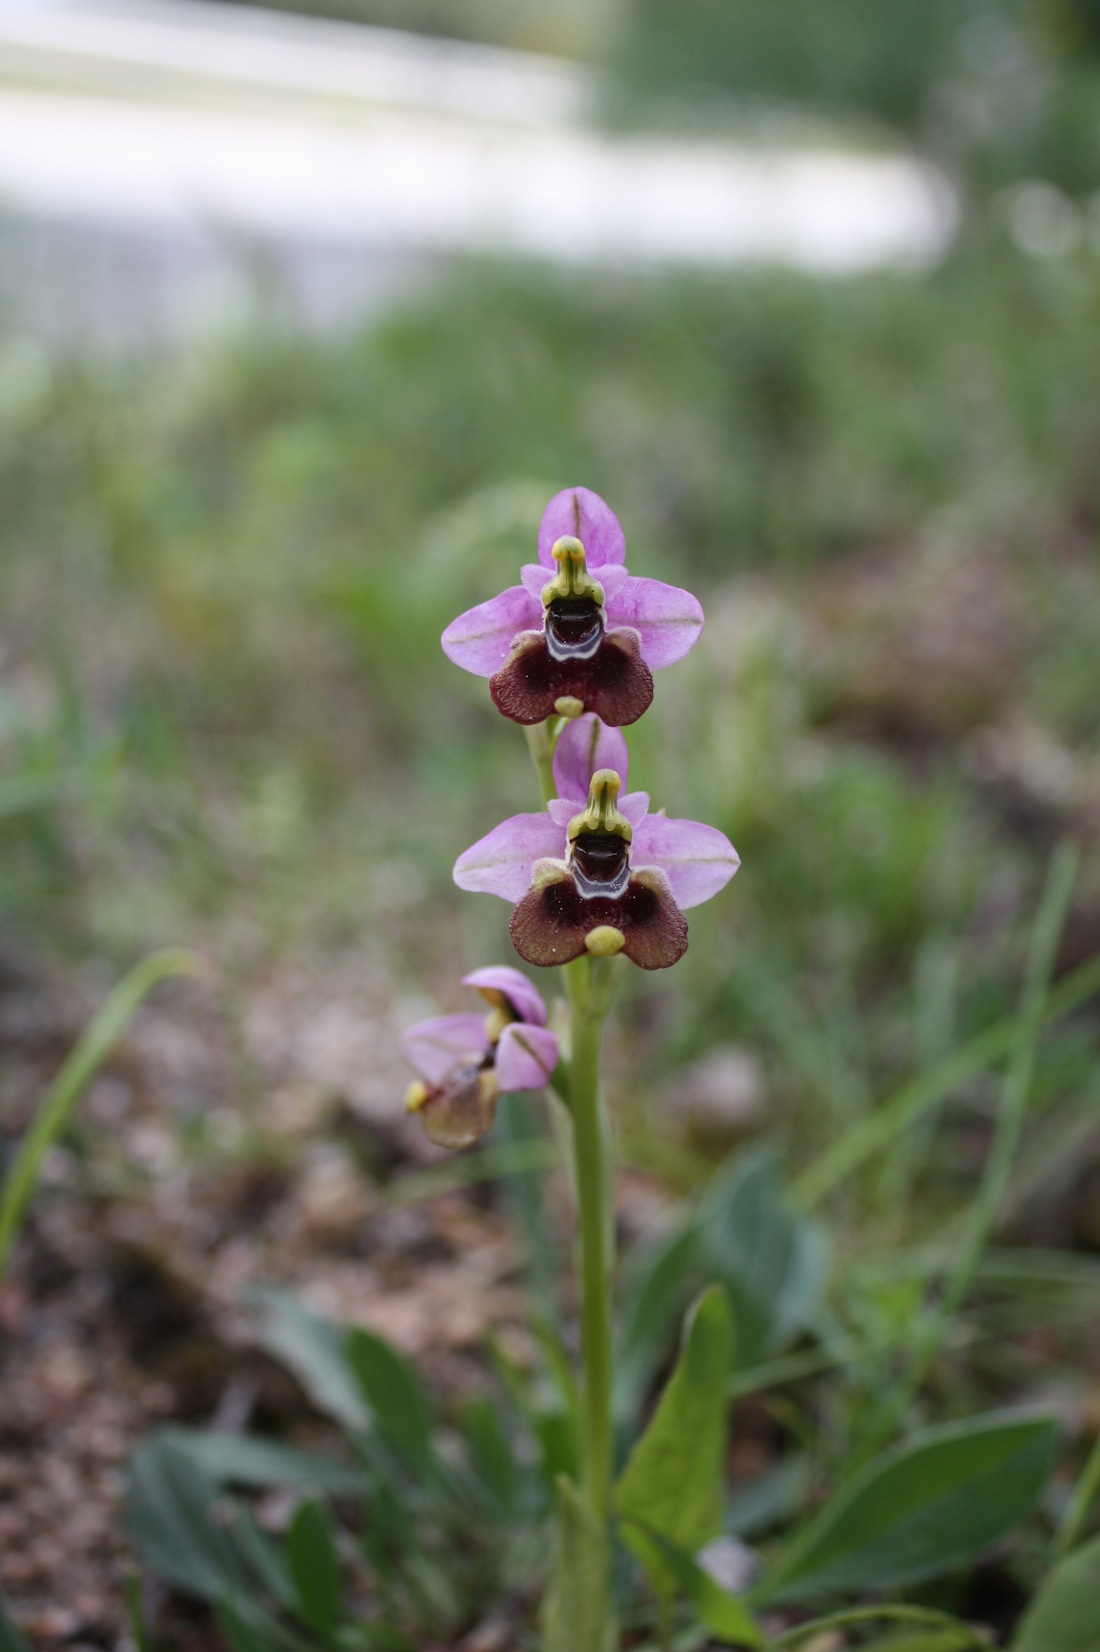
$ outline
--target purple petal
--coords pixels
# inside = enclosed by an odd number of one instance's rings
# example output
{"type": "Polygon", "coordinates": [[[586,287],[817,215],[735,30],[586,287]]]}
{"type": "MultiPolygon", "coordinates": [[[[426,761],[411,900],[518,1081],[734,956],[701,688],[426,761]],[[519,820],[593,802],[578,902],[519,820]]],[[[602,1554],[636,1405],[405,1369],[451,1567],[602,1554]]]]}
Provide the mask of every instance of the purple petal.
{"type": "Polygon", "coordinates": [[[551,552],[553,544],[562,536],[578,537],[585,549],[588,567],[593,569],[607,563],[620,564],[625,561],[625,540],[619,520],[604,501],[589,489],[580,486],[564,489],[552,498],[545,510],[540,525],[538,539],[539,562],[546,568],[555,569],[551,552]]]}
{"type": "Polygon", "coordinates": [[[454,663],[473,674],[490,677],[501,668],[508,657],[514,639],[518,633],[531,628],[542,628],[542,608],[521,585],[513,587],[460,615],[444,632],[441,639],[443,650],[454,663]]]}
{"type": "Polygon", "coordinates": [[[558,741],[553,762],[553,774],[559,798],[587,800],[590,779],[598,769],[607,768],[617,771],[625,787],[628,764],[627,741],[619,728],[607,728],[594,714],[586,714],[572,721],[563,729],[558,741]]]}
{"type": "Polygon", "coordinates": [[[640,632],[643,657],[652,670],[673,664],[688,653],[698,638],[703,624],[703,611],[697,599],[688,591],[654,580],[631,576],[606,606],[608,626],[630,626],[640,632]]]}
{"type": "Polygon", "coordinates": [[[635,792],[620,797],[617,802],[617,807],[636,831],[648,814],[650,798],[649,794],[645,792],[635,792]]]}
{"type": "Polygon", "coordinates": [[[440,1084],[459,1066],[481,1060],[489,1047],[484,1015],[471,1013],[432,1018],[413,1025],[403,1033],[402,1042],[405,1054],[411,1065],[430,1083],[440,1084]]]}
{"type": "Polygon", "coordinates": [[[672,820],[660,815],[648,815],[635,832],[632,848],[632,866],[637,870],[654,865],[667,873],[676,903],[684,910],[712,898],[732,877],[740,864],[737,853],[724,835],[714,827],[688,820],[672,820]]]}
{"type": "Polygon", "coordinates": [[[495,1068],[502,1093],[542,1089],[551,1077],[558,1062],[558,1039],[554,1033],[543,1027],[513,1023],[504,1030],[497,1048],[495,1068]]]}
{"type": "Polygon", "coordinates": [[[521,567],[520,576],[523,586],[528,594],[539,606],[539,613],[542,614],[542,603],[541,598],[542,592],[551,576],[546,568],[539,563],[525,564],[521,567]]]}
{"type": "Polygon", "coordinates": [[[597,568],[593,567],[589,569],[593,577],[599,581],[604,591],[605,604],[609,603],[627,582],[630,577],[625,566],[621,564],[607,563],[597,568]]]}
{"type": "Polygon", "coordinates": [[[546,1005],[537,988],[518,970],[509,966],[490,966],[473,971],[462,978],[463,984],[503,994],[525,1023],[544,1026],[547,1019],[546,1005]]]}
{"type": "Polygon", "coordinates": [[[495,828],[458,858],[453,873],[455,884],[467,891],[493,893],[515,904],[530,886],[532,866],[537,859],[560,855],[564,850],[563,834],[547,812],[513,816],[495,828]]]}

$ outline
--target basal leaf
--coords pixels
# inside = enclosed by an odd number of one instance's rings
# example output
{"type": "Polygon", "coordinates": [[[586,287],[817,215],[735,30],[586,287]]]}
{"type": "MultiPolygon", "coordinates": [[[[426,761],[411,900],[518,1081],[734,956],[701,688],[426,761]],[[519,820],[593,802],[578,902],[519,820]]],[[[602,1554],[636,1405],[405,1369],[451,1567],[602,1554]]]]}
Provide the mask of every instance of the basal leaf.
{"type": "Polygon", "coordinates": [[[131,1459],[125,1503],[126,1521],[133,1540],[155,1573],[166,1583],[211,1602],[230,1598],[237,1590],[247,1591],[252,1585],[233,1542],[215,1516],[219,1490],[198,1465],[169,1438],[155,1434],[140,1444],[131,1459]]]}
{"type": "Polygon", "coordinates": [[[605,1535],[595,1526],[574,1483],[563,1476],[556,1481],[555,1539],[554,1554],[541,1614],[542,1652],[614,1652],[606,1608],[607,1594],[607,1547],[605,1535]]]}
{"type": "Polygon", "coordinates": [[[355,1433],[369,1427],[370,1415],[346,1355],[343,1329],[305,1309],[291,1293],[265,1286],[249,1292],[249,1299],[260,1308],[259,1340],[266,1349],[290,1369],[318,1409],[355,1433]]]}
{"type": "Polygon", "coordinates": [[[739,1366],[748,1367],[790,1342],[812,1315],[820,1299],[828,1257],[822,1228],[794,1208],[788,1197],[775,1150],[765,1147],[737,1157],[729,1170],[720,1171],[709,1186],[697,1223],[697,1245],[707,1279],[720,1279],[729,1290],[733,1307],[739,1366]]]}
{"type": "Polygon", "coordinates": [[[1031,1511],[1051,1470],[1057,1447],[1057,1431],[1050,1420],[992,1417],[934,1428],[880,1456],[842,1488],[782,1554],[752,1596],[753,1602],[794,1601],[866,1588],[886,1589],[951,1569],[1006,1533],[1031,1511]]]}
{"type": "Polygon", "coordinates": [[[722,1644],[752,1652],[765,1647],[764,1636],[744,1603],[724,1587],[690,1555],[672,1545],[652,1528],[632,1522],[648,1543],[658,1551],[677,1587],[691,1605],[700,1624],[721,1640],[722,1644]]]}
{"type": "Polygon", "coordinates": [[[1058,1563],[1044,1581],[1011,1642],[1011,1652],[1100,1652],[1100,1539],[1099,1535],[1058,1563]]]}
{"type": "Polygon", "coordinates": [[[379,1337],[357,1326],[345,1334],[346,1358],[368,1412],[385,1438],[421,1474],[430,1471],[434,1458],[432,1443],[434,1420],[420,1379],[412,1365],[379,1337]]]}
{"type": "Polygon", "coordinates": [[[641,1528],[650,1528],[678,1549],[692,1556],[722,1529],[722,1468],[726,1443],[726,1391],[733,1360],[733,1337],[727,1298],[721,1286],[712,1286],[700,1297],[688,1315],[680,1356],[647,1430],[634,1447],[616,1490],[616,1509],[623,1522],[623,1539],[635,1553],[658,1588],[670,1593],[676,1582],[661,1554],[641,1528]]]}
{"type": "Polygon", "coordinates": [[[0,1595],[0,1652],[31,1652],[30,1643],[13,1619],[2,1595],[0,1595]]]}
{"type": "Polygon", "coordinates": [[[328,1636],[332,1635],[341,1621],[343,1596],[342,1571],[328,1508],[318,1500],[308,1500],[299,1505],[286,1535],[286,1553],[302,1619],[311,1627],[328,1636]]]}
{"type": "Polygon", "coordinates": [[[363,1472],[318,1454],[303,1452],[263,1438],[226,1431],[169,1427],[161,1431],[162,1438],[169,1439],[216,1483],[256,1487],[284,1485],[322,1490],[345,1496],[363,1496],[366,1490],[363,1472]]]}

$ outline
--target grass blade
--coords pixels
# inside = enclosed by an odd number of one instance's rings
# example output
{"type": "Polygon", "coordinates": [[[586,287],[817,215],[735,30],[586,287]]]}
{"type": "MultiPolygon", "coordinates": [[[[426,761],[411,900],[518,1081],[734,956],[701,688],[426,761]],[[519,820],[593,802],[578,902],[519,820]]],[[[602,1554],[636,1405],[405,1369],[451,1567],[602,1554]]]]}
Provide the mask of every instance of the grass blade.
{"type": "Polygon", "coordinates": [[[118,982],[67,1058],[21,1142],[0,1191],[0,1274],[2,1278],[9,1251],[32,1196],[45,1155],[66,1126],[77,1103],[126,1028],[140,1004],[152,988],[165,979],[178,976],[198,976],[206,966],[197,954],[183,949],[164,949],[142,959],[118,982]]]}

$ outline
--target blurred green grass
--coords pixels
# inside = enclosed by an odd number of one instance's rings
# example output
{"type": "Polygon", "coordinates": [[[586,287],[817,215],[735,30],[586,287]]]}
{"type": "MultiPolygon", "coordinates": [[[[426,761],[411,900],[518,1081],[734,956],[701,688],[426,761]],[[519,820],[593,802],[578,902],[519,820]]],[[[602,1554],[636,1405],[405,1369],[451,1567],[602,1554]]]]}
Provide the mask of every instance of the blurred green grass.
{"type": "MultiPolygon", "coordinates": [[[[585,276],[471,265],[361,336],[311,344],[272,332],[203,346],[172,362],[46,365],[17,337],[0,344],[3,663],[0,672],[0,912],[6,931],[41,952],[124,962],[151,945],[199,943],[246,972],[337,948],[386,952],[396,980],[437,985],[507,950],[504,905],[460,896],[449,883],[453,856],[510,810],[534,806],[521,735],[494,716],[482,681],[459,676],[438,651],[438,634],[454,613],[514,581],[550,492],[576,481],[602,492],[624,520],[632,570],[694,587],[708,610],[708,632],[688,663],[660,676],[655,710],[632,733],[634,779],[672,812],[715,821],[732,836],[745,865],[728,893],[693,916],[689,957],[671,978],[632,977],[625,1010],[623,1106],[638,1127],[674,1065],[730,1042],[762,1056],[768,1125],[808,1155],[896,1082],[1014,1003],[1025,933],[1050,847],[1061,835],[1096,833],[1098,785],[1096,678],[1100,259],[1085,247],[1061,259],[1025,259],[995,229],[972,230],[951,263],[929,277],[884,274],[824,283],[773,270],[734,278],[585,276]]],[[[926,1188],[920,1154],[932,1155],[941,1200],[969,1173],[966,1106],[949,1131],[871,1179],[894,1223],[926,1188]]],[[[1071,1028],[1048,1046],[1039,1069],[1037,1115],[1075,1104],[1090,1063],[1087,1042],[1071,1028]]],[[[1100,893],[1092,860],[1066,946],[1081,957],[1100,941],[1100,893]]],[[[977,1080],[967,1102],[980,1124],[991,1099],[977,1080]]]]}

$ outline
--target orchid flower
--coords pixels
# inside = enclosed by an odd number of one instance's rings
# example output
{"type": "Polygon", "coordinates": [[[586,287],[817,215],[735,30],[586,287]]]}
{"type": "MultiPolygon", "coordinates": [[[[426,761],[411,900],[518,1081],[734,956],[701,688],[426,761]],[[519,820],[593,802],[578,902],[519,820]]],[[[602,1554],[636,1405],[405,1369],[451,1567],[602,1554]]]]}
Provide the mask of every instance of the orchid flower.
{"type": "Polygon", "coordinates": [[[714,896],[736,872],[740,859],[724,834],[709,825],[649,813],[648,794],[625,792],[628,757],[625,738],[590,714],[569,723],[560,735],[552,768],[558,795],[542,814],[519,814],[501,824],[460,856],[453,871],[461,889],[493,893],[515,904],[509,931],[517,951],[528,963],[540,966],[563,964],[583,955],[610,956],[621,951],[642,969],[668,968],[687,950],[688,930],[683,911],[714,896]]]}
{"type": "Polygon", "coordinates": [[[521,724],[534,725],[554,715],[577,716],[588,710],[610,726],[630,725],[642,715],[654,698],[651,671],[677,662],[694,646],[704,621],[700,604],[689,592],[652,579],[629,576],[625,564],[625,540],[618,518],[598,495],[580,486],[559,491],[545,509],[538,534],[538,562],[521,567],[521,583],[460,615],[443,634],[442,647],[451,660],[469,672],[490,678],[491,698],[504,715],[521,724]]]}
{"type": "Polygon", "coordinates": [[[547,1010],[539,991],[516,969],[502,966],[478,969],[462,978],[464,984],[474,987],[489,1006],[489,1015],[473,1013],[436,1017],[413,1025],[402,1036],[406,1056],[423,1077],[411,1084],[406,1096],[406,1109],[417,1114],[429,1139],[441,1146],[455,1149],[470,1145],[489,1129],[494,1119],[498,1096],[503,1093],[545,1088],[558,1062],[558,1037],[546,1027],[547,1010]]]}

